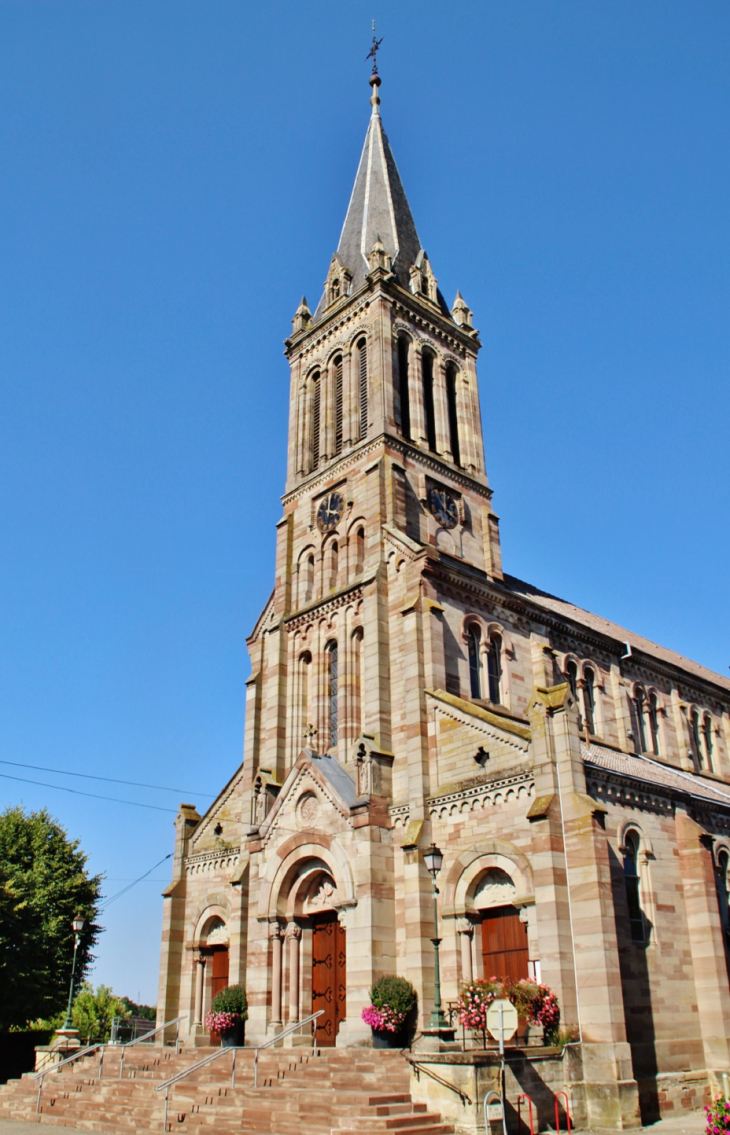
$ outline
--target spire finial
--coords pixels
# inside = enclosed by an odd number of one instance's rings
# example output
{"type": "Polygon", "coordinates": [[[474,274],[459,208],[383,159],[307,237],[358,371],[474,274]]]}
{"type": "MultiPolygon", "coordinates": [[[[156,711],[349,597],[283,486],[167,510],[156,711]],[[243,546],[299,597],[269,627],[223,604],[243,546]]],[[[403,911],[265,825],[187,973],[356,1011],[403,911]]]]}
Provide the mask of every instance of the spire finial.
{"type": "Polygon", "coordinates": [[[377,62],[377,53],[383,41],[382,37],[378,40],[375,33],[375,19],[372,23],[373,36],[371,49],[365,60],[373,58],[373,70],[369,82],[373,90],[370,101],[373,108],[372,114],[378,117],[380,100],[378,93],[378,89],[381,83],[378,73],[377,62]]]}

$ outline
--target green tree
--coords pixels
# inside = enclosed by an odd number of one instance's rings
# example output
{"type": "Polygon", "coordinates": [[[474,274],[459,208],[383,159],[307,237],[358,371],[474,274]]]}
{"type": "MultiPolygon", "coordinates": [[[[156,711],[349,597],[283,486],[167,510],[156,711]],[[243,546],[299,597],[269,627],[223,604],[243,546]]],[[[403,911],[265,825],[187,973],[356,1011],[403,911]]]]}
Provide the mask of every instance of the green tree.
{"type": "Polygon", "coordinates": [[[84,983],[75,998],[72,1012],[73,1024],[78,1031],[82,1041],[95,1042],[108,1041],[110,1037],[112,1021],[115,1016],[125,1018],[131,1015],[124,1003],[124,999],[117,997],[110,988],[101,984],[95,991],[91,983],[84,983]]]}
{"type": "Polygon", "coordinates": [[[38,1018],[49,1018],[62,1011],[67,1000],[73,953],[74,936],[71,923],[77,912],[85,919],[77,960],[76,979],[80,984],[93,956],[91,952],[101,930],[96,921],[102,882],[101,875],[90,876],[87,869],[87,857],[47,811],[27,813],[20,807],[10,807],[0,814],[0,1006],[0,1032],[38,1018]]]}
{"type": "Polygon", "coordinates": [[[120,999],[130,1015],[137,1018],[148,1020],[152,1022],[156,1022],[156,1007],[137,1003],[125,996],[120,999]]]}

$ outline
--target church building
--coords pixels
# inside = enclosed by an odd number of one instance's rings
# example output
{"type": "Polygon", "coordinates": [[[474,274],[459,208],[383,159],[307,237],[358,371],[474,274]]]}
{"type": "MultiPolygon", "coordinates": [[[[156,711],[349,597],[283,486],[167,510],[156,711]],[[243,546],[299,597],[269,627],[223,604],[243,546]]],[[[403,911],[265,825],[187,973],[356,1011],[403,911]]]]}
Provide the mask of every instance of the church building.
{"type": "Polygon", "coordinates": [[[216,992],[231,982],[245,985],[250,1003],[245,1043],[256,1044],[321,1008],[319,1035],[323,1046],[370,1046],[372,1033],[360,1016],[380,975],[403,974],[419,991],[419,1030],[427,1029],[436,991],[432,883],[423,855],[433,843],[444,853],[437,886],[443,1007],[475,976],[532,977],[554,988],[577,1051],[589,1121],[635,1127],[639,1116],[697,1105],[729,1068],[730,683],[727,678],[505,572],[485,460],[492,423],[481,418],[477,370],[480,338],[460,292],[449,308],[417,229],[380,116],[378,70],[370,79],[372,112],[341,235],[314,312],[302,298],[286,346],[291,378],[287,477],[277,529],[274,588],[250,636],[243,763],[204,816],[185,803],[177,816],[173,878],[165,893],[158,1021],[186,1014],[185,1035],[207,1045],[204,1019],[216,992]]]}

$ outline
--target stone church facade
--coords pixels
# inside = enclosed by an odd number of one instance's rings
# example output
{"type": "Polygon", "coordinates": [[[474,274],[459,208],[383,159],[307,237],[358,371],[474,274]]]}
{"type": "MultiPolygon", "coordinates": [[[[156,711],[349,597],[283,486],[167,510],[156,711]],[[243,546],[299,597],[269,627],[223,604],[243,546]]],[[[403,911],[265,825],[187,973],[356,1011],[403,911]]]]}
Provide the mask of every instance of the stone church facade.
{"type": "Polygon", "coordinates": [[[407,976],[418,989],[422,1027],[434,1003],[432,884],[422,854],[433,841],[445,854],[439,881],[442,987],[445,1001],[455,999],[462,981],[501,972],[537,978],[557,990],[565,1025],[579,1044],[589,1120],[634,1126],[638,1104],[663,1110],[700,1103],[704,1089],[730,1067],[728,868],[730,853],[730,685],[726,678],[503,572],[498,522],[486,473],[476,365],[481,342],[460,294],[449,311],[417,232],[379,113],[379,77],[373,75],[370,123],[342,233],[315,313],[301,300],[286,347],[291,373],[288,464],[273,591],[251,635],[243,764],[204,816],[182,804],[177,820],[173,880],[164,897],[159,1022],[185,1013],[190,1036],[207,1043],[203,1020],[215,992],[230,982],[244,983],[250,1001],[246,1043],[260,1042],[320,1008],[323,1043],[344,1046],[371,1043],[361,1015],[374,979],[389,972],[407,976]]]}

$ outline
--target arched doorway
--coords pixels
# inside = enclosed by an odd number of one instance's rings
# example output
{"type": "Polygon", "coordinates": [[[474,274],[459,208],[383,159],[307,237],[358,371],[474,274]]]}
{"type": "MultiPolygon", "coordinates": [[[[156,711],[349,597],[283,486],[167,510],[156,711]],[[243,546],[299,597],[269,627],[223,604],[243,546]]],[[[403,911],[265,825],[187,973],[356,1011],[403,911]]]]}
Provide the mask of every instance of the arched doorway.
{"type": "Polygon", "coordinates": [[[516,894],[515,884],[505,870],[491,866],[480,879],[475,890],[474,901],[481,923],[481,940],[482,972],[485,979],[492,977],[520,980],[529,976],[528,925],[521,919],[519,909],[510,901],[516,894]]]}
{"type": "Polygon", "coordinates": [[[335,882],[327,872],[318,872],[313,881],[303,905],[311,930],[311,989],[312,993],[311,1012],[322,1010],[323,1014],[317,1021],[319,1043],[324,1047],[335,1047],[338,1030],[346,1016],[346,966],[347,962],[346,941],[346,930],[341,924],[334,906],[337,896],[335,882]]]}
{"type": "MultiPolygon", "coordinates": [[[[214,915],[204,927],[200,937],[196,997],[196,1022],[202,1023],[217,994],[229,985],[229,935],[228,928],[222,918],[214,915]]],[[[211,1042],[217,1039],[211,1034],[211,1042]]]]}

